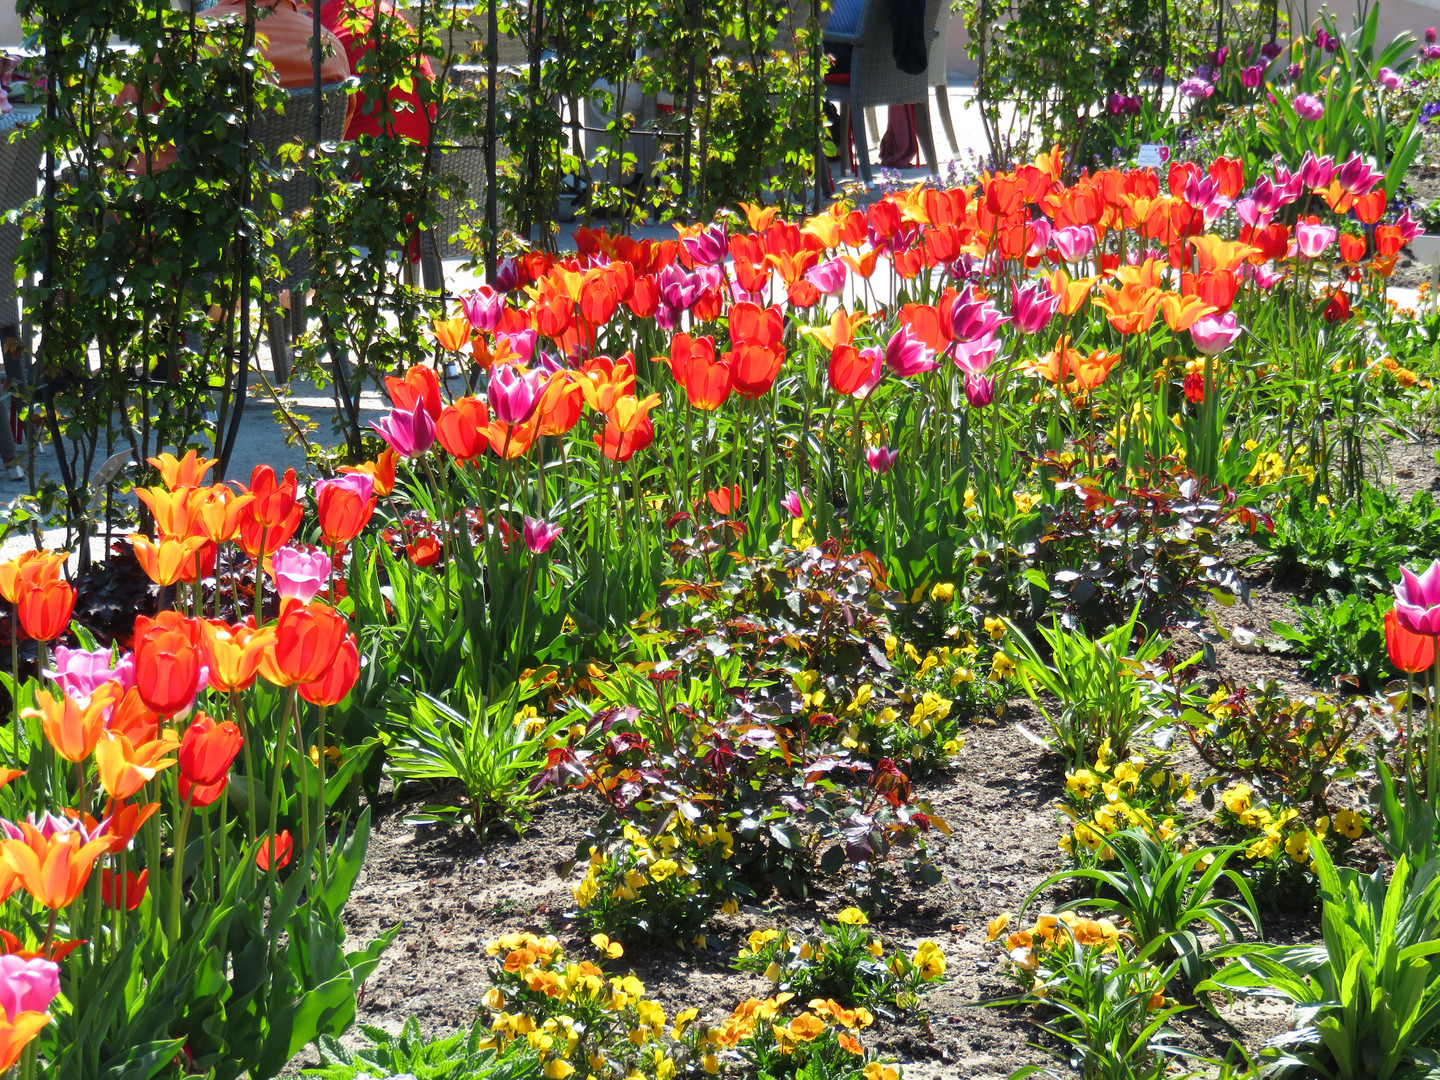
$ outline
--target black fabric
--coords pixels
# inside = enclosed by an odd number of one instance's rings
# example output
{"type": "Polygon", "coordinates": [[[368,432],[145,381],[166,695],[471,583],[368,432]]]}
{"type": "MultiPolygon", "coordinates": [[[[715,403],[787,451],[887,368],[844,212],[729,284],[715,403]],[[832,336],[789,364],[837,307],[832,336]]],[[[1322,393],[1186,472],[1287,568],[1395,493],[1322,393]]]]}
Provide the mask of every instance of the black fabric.
{"type": "MultiPolygon", "coordinates": [[[[894,61],[899,70],[910,75],[921,75],[927,70],[929,43],[926,38],[925,25],[926,0],[889,0],[889,9],[892,37],[892,53],[894,61]]],[[[948,0],[933,0],[933,2],[948,2],[948,0]]]]}

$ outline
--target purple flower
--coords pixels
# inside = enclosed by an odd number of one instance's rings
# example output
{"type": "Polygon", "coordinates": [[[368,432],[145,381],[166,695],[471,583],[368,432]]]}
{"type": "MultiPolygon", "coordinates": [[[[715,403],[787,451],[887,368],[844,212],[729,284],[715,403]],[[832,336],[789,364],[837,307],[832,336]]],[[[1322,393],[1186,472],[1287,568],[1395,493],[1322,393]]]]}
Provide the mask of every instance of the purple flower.
{"type": "Polygon", "coordinates": [[[498,340],[506,342],[512,354],[518,358],[519,362],[528,365],[533,360],[538,342],[538,332],[533,328],[526,328],[522,330],[498,335],[498,340]]]}
{"type": "Polygon", "coordinates": [[[954,301],[951,313],[951,337],[958,342],[973,341],[992,333],[1002,324],[1009,321],[989,300],[981,301],[975,297],[973,284],[967,284],[954,301]]]}
{"type": "Polygon", "coordinates": [[[1337,168],[1334,179],[1338,181],[1343,190],[1358,197],[1367,194],[1384,179],[1384,173],[1373,171],[1365,160],[1357,155],[1353,155],[1337,168]]]}
{"type": "Polygon", "coordinates": [[[1250,89],[1256,89],[1261,85],[1265,68],[1262,63],[1241,69],[1241,82],[1243,87],[1250,89]]]}
{"type": "Polygon", "coordinates": [[[54,651],[54,667],[45,671],[45,675],[55,681],[67,695],[76,698],[89,698],[101,685],[114,681],[127,690],[134,685],[134,663],[131,653],[124,653],[112,669],[111,652],[107,649],[90,651],[57,646],[54,651]]]}
{"type": "Polygon", "coordinates": [[[462,309],[474,329],[480,332],[493,332],[499,324],[505,305],[504,297],[487,285],[482,285],[469,296],[462,299],[462,309]]]}
{"type": "Polygon", "coordinates": [[[1242,332],[1234,312],[1226,312],[1218,315],[1214,314],[1201,317],[1191,327],[1192,340],[1197,350],[1207,356],[1213,356],[1230,347],[1242,332]]]}
{"type": "Polygon", "coordinates": [[[372,426],[396,453],[408,458],[421,456],[429,450],[435,440],[435,425],[423,401],[417,401],[411,410],[395,408],[379,420],[372,422],[372,426]]]}
{"type": "Polygon", "coordinates": [[[1125,109],[1125,97],[1118,92],[1112,92],[1107,100],[1106,109],[1108,113],[1115,116],[1122,115],[1125,109]]]}
{"type": "Polygon", "coordinates": [[[1437,40],[1437,30],[1434,26],[1427,28],[1424,32],[1424,39],[1427,44],[1435,44],[1437,40]]]}
{"type": "Polygon", "coordinates": [[[842,259],[835,258],[819,264],[806,271],[805,277],[822,295],[837,295],[844,287],[849,269],[842,259]]]}
{"type": "Polygon", "coordinates": [[[1401,625],[1411,632],[1433,636],[1440,635],[1440,560],[1436,560],[1418,577],[1407,568],[1401,568],[1401,581],[1393,587],[1396,601],[1394,610],[1401,625]]]}
{"type": "Polygon", "coordinates": [[[1212,66],[1217,68],[1223,65],[1228,57],[1230,51],[1229,46],[1222,46],[1212,52],[1211,57],[1211,62],[1212,66]]]}
{"type": "Polygon", "coordinates": [[[907,328],[902,327],[894,333],[888,342],[885,351],[885,362],[900,378],[907,378],[935,370],[939,365],[939,358],[932,358],[924,341],[911,335],[907,328]]]}
{"type": "Polygon", "coordinates": [[[1270,224],[1274,216],[1274,211],[1262,208],[1255,198],[1247,197],[1237,200],[1235,207],[1237,215],[1243,224],[1252,228],[1265,228],[1270,224]]]}
{"type": "Polygon", "coordinates": [[[1192,76],[1182,80],[1178,91],[1183,95],[1193,100],[1202,100],[1212,95],[1215,88],[1207,79],[1192,76]]]}
{"type": "Polygon", "coordinates": [[[51,1004],[60,992],[59,965],[49,960],[37,958],[26,959],[14,954],[0,955],[0,1007],[11,1022],[22,1012],[47,1012],[51,1004]]]}
{"type": "Polygon", "coordinates": [[[331,556],[322,551],[306,551],[290,545],[275,551],[271,557],[272,573],[276,589],[282,599],[294,598],[306,604],[315,597],[328,581],[332,568],[331,556]]]}
{"type": "Polygon", "coordinates": [[[1394,223],[1400,228],[1402,244],[1408,244],[1417,236],[1423,232],[1422,227],[1411,218],[1409,207],[1406,207],[1394,223]]]}
{"type": "Polygon", "coordinates": [[[521,372],[513,365],[505,364],[492,371],[487,397],[492,416],[506,424],[522,423],[528,420],[537,406],[547,379],[541,372],[521,372]]]}
{"type": "Polygon", "coordinates": [[[804,518],[804,509],[800,493],[791,489],[781,500],[781,506],[795,519],[804,518]]]}
{"type": "Polygon", "coordinates": [[[1282,53],[1283,47],[1277,42],[1268,42],[1261,46],[1260,52],[1262,57],[1268,61],[1272,61],[1282,53]]]}
{"type": "Polygon", "coordinates": [[[873,472],[884,475],[892,469],[899,455],[898,450],[893,450],[883,447],[869,447],[865,452],[866,461],[873,472]]]}
{"type": "Polygon", "coordinates": [[[689,310],[698,300],[703,288],[701,281],[698,276],[690,273],[677,263],[671,263],[663,269],[657,280],[657,284],[663,302],[672,308],[682,311],[689,310]]]}
{"type": "Polygon", "coordinates": [[[1012,283],[1012,318],[1015,328],[1026,334],[1035,334],[1048,325],[1058,309],[1059,298],[1044,281],[1034,280],[1021,288],[1012,283]]]}
{"type": "Polygon", "coordinates": [[[1402,84],[1402,78],[1394,71],[1388,67],[1382,67],[1377,74],[1377,82],[1386,89],[1391,90],[1396,90],[1400,88],[1402,84]]]}
{"type": "Polygon", "coordinates": [[[523,520],[523,530],[524,542],[531,553],[536,555],[545,554],[563,530],[561,526],[538,519],[526,516],[523,520]]]}
{"type": "Polygon", "coordinates": [[[1071,226],[1057,230],[1052,234],[1053,242],[1062,259],[1067,262],[1075,262],[1088,256],[1095,246],[1097,239],[1096,229],[1090,225],[1071,226]]]}
{"type": "Polygon", "coordinates": [[[1319,120],[1324,114],[1324,105],[1320,98],[1311,94],[1303,93],[1296,96],[1292,102],[1292,106],[1297,116],[1301,119],[1309,121],[1319,120]]]}
{"type": "Polygon", "coordinates": [[[1298,79],[1303,70],[1303,66],[1298,63],[1292,63],[1286,70],[1285,77],[1288,81],[1293,82],[1298,79]]]}
{"type": "Polygon", "coordinates": [[[1423,58],[1427,60],[1434,60],[1440,57],[1440,45],[1431,43],[1424,46],[1421,51],[1423,58]]]}
{"type": "Polygon", "coordinates": [[[696,264],[707,266],[713,266],[723,261],[728,253],[728,238],[723,224],[715,223],[700,231],[697,235],[684,238],[682,242],[687,252],[696,264]]]}
{"type": "Polygon", "coordinates": [[[983,375],[967,374],[964,380],[964,385],[967,401],[970,406],[977,409],[986,407],[993,401],[995,384],[994,379],[983,375]]]}

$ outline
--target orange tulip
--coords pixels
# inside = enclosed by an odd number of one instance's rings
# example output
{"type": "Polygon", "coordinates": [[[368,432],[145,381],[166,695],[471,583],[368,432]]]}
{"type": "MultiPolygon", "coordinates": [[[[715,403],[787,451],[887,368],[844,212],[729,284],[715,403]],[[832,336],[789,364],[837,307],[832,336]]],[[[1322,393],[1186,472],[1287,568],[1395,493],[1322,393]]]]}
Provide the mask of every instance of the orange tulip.
{"type": "Polygon", "coordinates": [[[832,352],[827,369],[827,375],[832,389],[843,395],[852,395],[864,387],[878,382],[881,360],[878,355],[865,356],[851,344],[841,344],[832,352]]]}
{"type": "Polygon", "coordinates": [[[1069,316],[1076,313],[1089,295],[1092,288],[1098,281],[1099,277],[1084,277],[1072,280],[1064,268],[1059,268],[1052,274],[1045,277],[1053,295],[1059,297],[1058,313],[1069,316]]]}
{"type": "Polygon", "coordinates": [[[712,411],[720,407],[731,395],[733,384],[731,368],[727,360],[716,358],[714,339],[706,335],[692,341],[687,334],[676,334],[671,343],[670,364],[675,381],[685,390],[690,406],[706,411],[712,411]]]}
{"type": "Polygon", "coordinates": [[[783,349],[743,341],[723,356],[729,361],[733,391],[743,397],[757,399],[770,391],[779,373],[785,357],[783,349]]]}
{"type": "Polygon", "coordinates": [[[1374,190],[1364,196],[1355,199],[1352,209],[1359,220],[1365,224],[1376,224],[1384,213],[1387,203],[1383,187],[1374,190]]]}
{"type": "Polygon", "coordinates": [[[460,461],[469,462],[483,455],[489,446],[488,431],[490,420],[487,404],[475,397],[462,397],[443,409],[436,425],[436,437],[446,451],[460,461]]]}
{"type": "Polygon", "coordinates": [[[1053,349],[1036,360],[1023,363],[1021,368],[1031,374],[1038,375],[1052,383],[1064,382],[1080,362],[1080,354],[1070,346],[1069,336],[1061,335],[1053,349]]]}
{"type": "Polygon", "coordinates": [[[149,578],[161,587],[173,585],[180,581],[193,579],[196,571],[196,563],[201,551],[209,542],[204,536],[162,537],[158,543],[153,543],[142,534],[136,533],[129,537],[136,559],[149,578]]]}
{"type": "Polygon", "coordinates": [[[232,626],[220,620],[210,620],[203,624],[200,647],[208,673],[208,683],[212,688],[226,692],[248,689],[253,683],[265,652],[275,642],[275,630],[269,627],[257,629],[250,625],[232,626]]]}
{"type": "Polygon", "coordinates": [[[556,436],[567,434],[580,419],[584,401],[580,379],[572,372],[556,372],[549,380],[541,395],[534,419],[538,421],[538,431],[539,435],[556,436]]]}
{"type": "Polygon", "coordinates": [[[238,535],[241,517],[245,507],[254,500],[254,495],[249,493],[237,495],[225,484],[216,484],[206,488],[194,489],[190,492],[191,534],[202,536],[216,544],[232,540],[238,535]]]}
{"type": "Polygon", "coordinates": [[[394,450],[387,447],[377,457],[375,461],[362,463],[357,466],[341,466],[339,471],[343,474],[362,473],[369,475],[374,482],[374,494],[379,497],[386,497],[394,491],[398,456],[394,450]]]}
{"type": "Polygon", "coordinates": [[[434,536],[420,536],[414,542],[404,545],[407,555],[415,566],[423,569],[436,565],[440,560],[443,553],[439,542],[434,536]]]}
{"type": "Polygon", "coordinates": [[[23,832],[24,839],[6,839],[0,846],[0,855],[6,864],[20,879],[22,885],[35,901],[53,910],[66,907],[78,897],[88,880],[96,859],[110,849],[111,840],[102,838],[82,844],[80,833],[73,831],[59,832],[47,837],[28,822],[20,822],[17,827],[23,832]]]}
{"type": "Polygon", "coordinates": [[[472,330],[471,324],[466,316],[462,315],[448,320],[435,319],[433,325],[435,338],[442,348],[451,351],[459,351],[468,346],[472,330]]]}
{"type": "Polygon", "coordinates": [[[348,625],[344,617],[332,608],[320,603],[302,604],[291,602],[284,605],[276,627],[276,641],[261,659],[259,671],[266,680],[278,686],[287,687],[319,680],[334,662],[348,632],[348,625]]]}
{"type": "Polygon", "coordinates": [[[206,714],[200,712],[188,727],[179,744],[179,766],[181,775],[195,785],[212,785],[226,778],[235,759],[244,744],[238,727],[233,722],[225,721],[218,724],[206,714]]]}
{"type": "Polygon", "coordinates": [[[254,500],[247,508],[244,519],[272,531],[283,528],[290,522],[296,506],[297,478],[293,469],[287,469],[282,479],[277,481],[273,469],[267,465],[259,465],[253,470],[249,490],[254,496],[254,500]]]}
{"type": "Polygon", "coordinates": [[[617,400],[626,396],[634,396],[635,382],[634,357],[628,353],[613,362],[606,357],[598,357],[588,362],[580,374],[579,385],[586,401],[597,412],[610,414],[617,400]]]}
{"type": "Polygon", "coordinates": [[[1111,353],[1101,350],[1095,350],[1087,357],[1078,357],[1070,364],[1075,383],[1083,390],[1092,390],[1104,383],[1111,369],[1121,358],[1121,353],[1111,353]]]}
{"type": "Polygon", "coordinates": [[[194,535],[192,495],[195,489],[183,488],[171,490],[162,487],[136,488],[136,495],[150,511],[155,521],[157,537],[163,538],[182,538],[194,535]]]}
{"type": "Polygon", "coordinates": [[[1147,332],[1152,324],[1159,300],[1159,292],[1157,288],[1128,282],[1119,289],[1104,285],[1099,286],[1100,295],[1092,300],[1093,305],[1106,313],[1107,319],[1116,330],[1127,335],[1147,332]]]}
{"type": "Polygon", "coordinates": [[[52,641],[61,636],[68,629],[77,594],[73,586],[63,579],[44,579],[29,574],[19,587],[15,608],[21,627],[30,638],[37,641],[52,641]]]}
{"type": "Polygon", "coordinates": [[[198,628],[189,625],[189,620],[166,619],[153,622],[145,620],[145,627],[137,620],[134,654],[136,687],[145,705],[162,715],[172,715],[189,706],[198,694],[201,667],[200,634],[198,628]]]}
{"type": "Polygon", "coordinates": [[[319,679],[300,685],[299,695],[310,703],[322,706],[338,705],[350,692],[358,678],[360,665],[356,637],[352,634],[346,637],[339,650],[334,661],[319,679]]]}
{"type": "Polygon", "coordinates": [[[372,492],[373,487],[368,478],[351,474],[317,484],[317,516],[324,541],[333,546],[347,543],[358,536],[370,519],[376,506],[376,500],[372,492]]]}
{"type": "Polygon", "coordinates": [[[109,853],[113,855],[121,853],[132,843],[141,826],[160,809],[160,803],[150,803],[137,806],[129,803],[124,803],[119,806],[111,809],[107,817],[110,826],[104,836],[109,844],[109,853]]]}
{"type": "Polygon", "coordinates": [[[1247,243],[1227,241],[1210,233],[1192,238],[1191,242],[1196,252],[1200,270],[1235,270],[1255,253],[1254,247],[1247,243]]]}
{"type": "Polygon", "coordinates": [[[742,492],[741,487],[737,484],[729,488],[722,486],[716,490],[706,492],[706,497],[716,514],[727,515],[738,508],[742,499],[742,492]]]}
{"type": "Polygon", "coordinates": [[[59,581],[61,569],[67,557],[62,553],[53,553],[36,550],[26,550],[14,559],[0,565],[0,596],[14,605],[18,600],[22,583],[28,580],[59,581]]]}
{"type": "Polygon", "coordinates": [[[108,731],[95,747],[95,756],[102,787],[112,799],[126,799],[140,791],[144,784],[155,777],[161,771],[175,764],[176,758],[165,756],[175,751],[176,743],[173,732],[166,730],[162,737],[137,747],[124,735],[108,731]]]}
{"type": "Polygon", "coordinates": [[[634,427],[622,428],[613,422],[607,424],[603,432],[595,435],[593,440],[604,456],[613,461],[622,463],[628,461],[634,454],[647,448],[653,443],[654,435],[653,423],[646,415],[634,427]]]}
{"type": "Polygon", "coordinates": [[[1159,306],[1165,322],[1170,329],[1177,333],[1190,329],[1197,320],[1214,311],[1213,307],[1196,297],[1189,297],[1167,292],[1161,296],[1159,306]]]}
{"type": "Polygon", "coordinates": [[[217,459],[202,459],[196,450],[189,450],[180,460],[168,453],[146,459],[148,463],[157,469],[165,486],[172,489],[198,487],[211,468],[217,463],[217,459]]]}
{"type": "Polygon", "coordinates": [[[1398,670],[1412,675],[1426,671],[1434,665],[1436,654],[1435,640],[1431,635],[1414,633],[1401,625],[1397,613],[1393,609],[1384,616],[1384,625],[1387,650],[1391,664],[1398,670]]]}
{"type": "MultiPolygon", "coordinates": [[[[839,345],[852,343],[855,330],[871,319],[868,314],[851,316],[841,307],[834,312],[829,323],[821,326],[800,326],[797,331],[803,336],[813,337],[828,350],[833,351],[839,345]]],[[[932,344],[927,341],[931,348],[938,351],[943,345],[932,344]]],[[[901,318],[903,322],[905,317],[902,310],[901,318]]],[[[906,305],[907,309],[918,305],[906,305]]],[[[936,323],[938,329],[938,317],[936,323]]]]}
{"type": "MultiPolygon", "coordinates": [[[[416,365],[408,370],[403,378],[385,377],[385,385],[396,408],[403,410],[412,410],[417,403],[422,403],[433,421],[438,419],[441,409],[441,395],[438,377],[433,369],[423,365],[416,365]]],[[[287,479],[291,478],[291,473],[287,470],[287,479]]]]}
{"type": "Polygon", "coordinates": [[[136,910],[145,897],[148,885],[148,869],[135,873],[127,872],[122,875],[102,868],[101,885],[102,900],[106,907],[116,910],[132,911],[136,910]]]}
{"type": "Polygon", "coordinates": [[[38,1011],[23,1011],[12,1017],[8,1017],[0,1010],[0,1072],[5,1072],[18,1062],[27,1045],[47,1026],[51,1018],[50,1013],[38,1011]]]}
{"type": "Polygon", "coordinates": [[[1367,245],[1364,237],[1348,233],[1340,233],[1339,238],[1339,250],[1343,261],[1352,264],[1360,262],[1365,256],[1367,245]]]}
{"type": "Polygon", "coordinates": [[[125,735],[136,746],[157,738],[160,716],[146,706],[137,688],[132,686],[123,696],[112,711],[106,723],[107,730],[112,733],[125,735]]]}
{"type": "Polygon", "coordinates": [[[25,716],[39,716],[46,739],[60,756],[70,762],[85,761],[95,749],[105,728],[109,712],[121,695],[120,686],[114,683],[105,683],[96,689],[91,698],[78,701],[63,692],[58,698],[43,690],[36,691],[37,710],[26,710],[25,716]]]}

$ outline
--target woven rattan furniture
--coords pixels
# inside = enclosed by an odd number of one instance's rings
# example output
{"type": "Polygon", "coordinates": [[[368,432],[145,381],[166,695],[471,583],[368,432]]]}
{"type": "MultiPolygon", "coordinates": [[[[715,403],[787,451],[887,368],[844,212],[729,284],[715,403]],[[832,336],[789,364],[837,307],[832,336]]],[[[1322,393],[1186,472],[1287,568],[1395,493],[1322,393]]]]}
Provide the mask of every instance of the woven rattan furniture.
{"type": "MultiPolygon", "coordinates": [[[[929,94],[929,70],[912,76],[896,68],[892,53],[892,40],[888,0],[866,0],[855,31],[847,32],[826,29],[825,40],[854,46],[848,75],[826,75],[826,99],[840,105],[842,133],[849,126],[853,134],[860,177],[868,187],[873,178],[863,117],[865,108],[895,105],[926,105],[929,94]]],[[[938,172],[928,108],[918,108],[916,112],[916,133],[930,173],[938,172]]],[[[925,18],[927,40],[933,40],[941,10],[948,0],[928,0],[925,18]]]]}
{"type": "MultiPolygon", "coordinates": [[[[447,125],[437,134],[432,146],[431,174],[435,183],[445,186],[448,196],[431,189],[441,217],[435,229],[422,234],[420,240],[422,280],[427,291],[445,291],[442,260],[467,258],[470,254],[457,238],[463,224],[476,229],[483,223],[486,174],[484,142],[481,135],[460,135],[447,125]]],[[[482,93],[487,68],[475,65],[454,65],[449,72],[449,95],[482,93]]]]}
{"type": "MultiPolygon", "coordinates": [[[[41,110],[34,106],[16,106],[12,112],[0,116],[0,327],[22,328],[24,321],[17,291],[18,268],[16,258],[23,233],[20,224],[2,221],[4,215],[27,204],[36,197],[43,145],[40,135],[33,125],[41,110]]],[[[24,345],[29,338],[21,329],[18,335],[21,348],[5,348],[2,343],[4,371],[9,386],[23,386],[29,383],[29,360],[24,345]]],[[[11,429],[10,395],[8,389],[0,397],[0,461],[11,462],[17,455],[11,429]]]]}
{"type": "MultiPolygon", "coordinates": [[[[293,167],[279,157],[280,148],[288,144],[309,144],[314,132],[313,89],[307,88],[289,90],[283,109],[264,110],[256,116],[252,129],[254,143],[261,151],[257,174],[265,178],[263,194],[280,196],[282,220],[287,221],[311,204],[312,180],[303,170],[293,167]]],[[[281,249],[282,281],[290,290],[292,328],[297,336],[305,321],[305,296],[313,266],[309,242],[300,238],[292,243],[282,231],[281,249]]],[[[322,143],[335,143],[341,138],[346,112],[348,87],[341,82],[322,87],[322,143]]],[[[267,312],[266,321],[276,378],[280,383],[288,380],[290,369],[289,341],[282,312],[267,312]]]]}
{"type": "Polygon", "coordinates": [[[928,85],[934,89],[935,103],[953,157],[959,154],[959,148],[950,108],[948,93],[947,41],[953,13],[948,2],[941,2],[938,24],[930,45],[927,78],[928,85]]]}

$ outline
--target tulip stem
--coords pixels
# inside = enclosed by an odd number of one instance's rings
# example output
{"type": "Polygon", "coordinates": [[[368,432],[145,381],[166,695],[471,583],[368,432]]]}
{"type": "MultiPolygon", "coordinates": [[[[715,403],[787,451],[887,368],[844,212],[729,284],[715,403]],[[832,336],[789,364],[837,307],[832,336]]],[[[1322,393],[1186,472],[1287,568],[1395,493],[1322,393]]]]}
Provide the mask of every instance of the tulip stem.
{"type": "Polygon", "coordinates": [[[18,619],[12,604],[11,637],[11,660],[12,682],[11,692],[12,702],[12,742],[15,758],[12,764],[16,767],[20,767],[23,760],[21,752],[25,745],[25,738],[20,719],[18,694],[19,689],[18,619]]]}
{"type": "Polygon", "coordinates": [[[247,798],[247,814],[252,838],[258,836],[258,806],[259,780],[255,772],[251,734],[249,730],[244,708],[238,692],[232,688],[229,695],[230,719],[237,721],[242,737],[242,745],[245,756],[245,767],[247,798]]]}
{"type": "MultiPolygon", "coordinates": [[[[310,841],[311,829],[309,797],[308,754],[304,743],[303,728],[296,704],[296,721],[294,725],[296,747],[300,756],[297,765],[299,776],[302,835],[304,845],[308,847],[310,841]]],[[[292,687],[291,694],[297,693],[292,687]]]]}
{"type": "Polygon", "coordinates": [[[262,624],[264,565],[269,529],[268,525],[262,525],[261,536],[261,542],[256,557],[256,565],[253,603],[255,624],[257,628],[262,624]]]}
{"type": "MultiPolygon", "coordinates": [[[[291,686],[286,692],[280,727],[276,743],[275,768],[271,786],[269,832],[263,842],[270,846],[267,864],[267,891],[271,913],[275,908],[275,893],[278,857],[276,849],[276,835],[278,828],[280,785],[288,743],[288,731],[291,715],[294,710],[297,691],[291,686]]],[[[269,927],[269,953],[272,959],[280,927],[278,923],[272,921],[269,927]]]]}
{"type": "Polygon", "coordinates": [[[323,887],[328,881],[327,852],[327,838],[324,834],[327,807],[326,800],[326,778],[325,774],[327,705],[321,704],[319,708],[318,735],[319,753],[317,764],[319,772],[319,787],[316,804],[317,826],[322,832],[318,847],[320,880],[323,887]]]}
{"type": "Polygon", "coordinates": [[[177,944],[180,931],[181,911],[181,895],[183,882],[185,850],[189,824],[194,808],[187,804],[182,813],[174,847],[169,916],[170,941],[172,948],[177,944]]]}

